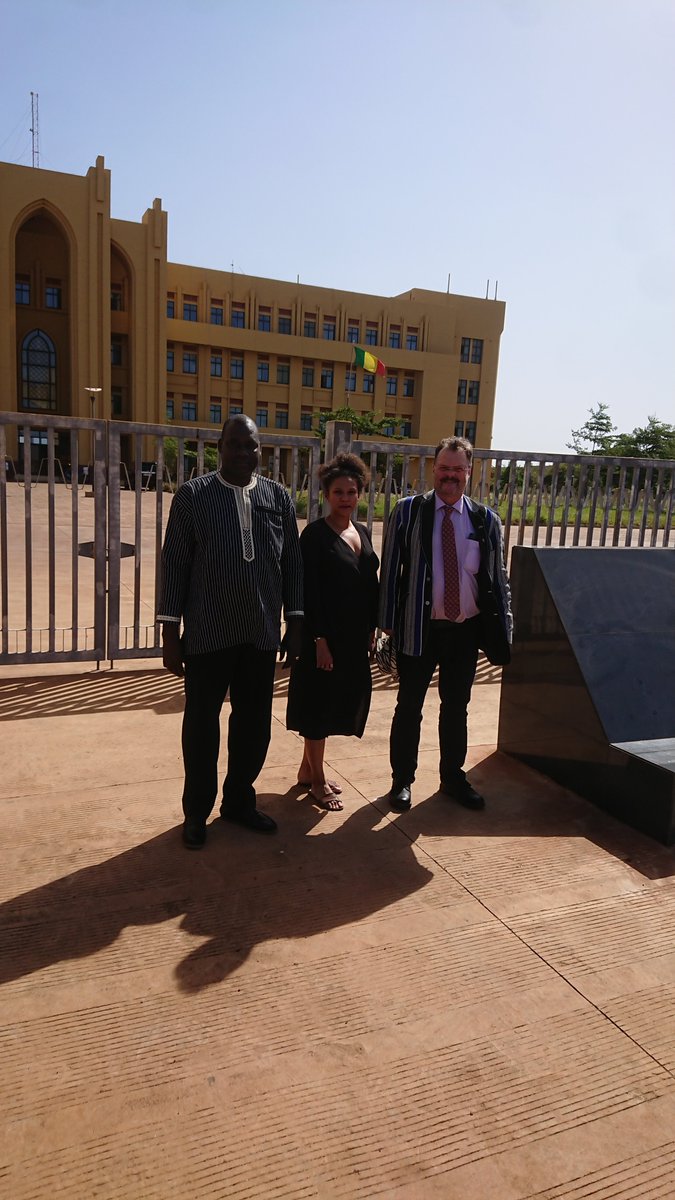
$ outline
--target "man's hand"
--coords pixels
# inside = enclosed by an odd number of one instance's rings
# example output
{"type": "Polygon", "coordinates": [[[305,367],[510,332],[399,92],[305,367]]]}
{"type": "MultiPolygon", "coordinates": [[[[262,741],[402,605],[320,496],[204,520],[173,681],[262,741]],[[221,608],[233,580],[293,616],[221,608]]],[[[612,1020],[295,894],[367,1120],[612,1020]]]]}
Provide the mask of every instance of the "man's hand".
{"type": "Polygon", "coordinates": [[[291,667],[300,656],[302,636],[302,617],[288,617],[286,623],[286,629],[280,645],[281,664],[283,668],[291,667]]]}
{"type": "Polygon", "coordinates": [[[174,675],[180,678],[184,677],[184,668],[178,623],[167,622],[162,625],[163,657],[163,666],[174,675]]]}

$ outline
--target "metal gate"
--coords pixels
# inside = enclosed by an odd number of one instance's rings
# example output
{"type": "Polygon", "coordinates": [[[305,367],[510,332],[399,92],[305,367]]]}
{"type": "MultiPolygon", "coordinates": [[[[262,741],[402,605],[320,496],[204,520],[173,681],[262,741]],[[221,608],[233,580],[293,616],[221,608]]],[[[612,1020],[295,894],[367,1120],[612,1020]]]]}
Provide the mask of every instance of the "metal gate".
{"type": "Polygon", "coordinates": [[[106,653],[106,422],[99,420],[7,413],[0,413],[0,664],[102,660],[106,653]]]}
{"type": "MultiPolygon", "coordinates": [[[[140,658],[161,656],[159,629],[155,619],[159,597],[162,542],[172,494],[189,476],[216,468],[219,430],[8,413],[0,414],[0,546],[1,664],[140,658]]],[[[321,443],[317,436],[298,437],[261,430],[264,472],[285,483],[296,505],[312,519],[318,514],[317,472],[321,443]]]]}

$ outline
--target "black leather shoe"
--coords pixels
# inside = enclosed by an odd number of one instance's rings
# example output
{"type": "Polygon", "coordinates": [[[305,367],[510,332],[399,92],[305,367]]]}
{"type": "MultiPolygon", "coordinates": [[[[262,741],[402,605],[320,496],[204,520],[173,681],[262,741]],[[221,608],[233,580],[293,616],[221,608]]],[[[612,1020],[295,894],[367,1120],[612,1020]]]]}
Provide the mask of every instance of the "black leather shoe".
{"type": "Polygon", "coordinates": [[[221,809],[220,815],[223,820],[238,824],[254,831],[266,833],[274,833],[277,829],[277,824],[271,817],[256,809],[239,812],[232,810],[221,809]]]}
{"type": "Polygon", "coordinates": [[[397,811],[402,812],[410,810],[412,802],[411,788],[408,784],[400,785],[394,783],[387,797],[390,806],[397,811]]]}
{"type": "Polygon", "coordinates": [[[206,825],[195,821],[186,820],[183,825],[182,832],[182,841],[186,848],[194,850],[199,850],[205,845],[207,833],[206,825]]]}
{"type": "Polygon", "coordinates": [[[454,786],[441,784],[440,789],[441,793],[451,798],[465,808],[476,811],[485,809],[485,799],[471,785],[467,780],[462,783],[454,786]]]}

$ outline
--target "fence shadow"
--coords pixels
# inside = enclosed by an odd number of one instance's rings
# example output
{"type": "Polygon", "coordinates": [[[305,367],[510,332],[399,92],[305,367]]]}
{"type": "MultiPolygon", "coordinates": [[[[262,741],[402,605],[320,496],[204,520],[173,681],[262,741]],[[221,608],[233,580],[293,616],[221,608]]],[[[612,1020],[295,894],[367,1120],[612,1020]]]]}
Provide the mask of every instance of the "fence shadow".
{"type": "MultiPolygon", "coordinates": [[[[140,710],[165,714],[183,711],[183,682],[160,667],[144,670],[109,670],[78,675],[50,675],[0,680],[0,722],[45,717],[140,710]]],[[[475,685],[498,684],[501,679],[501,668],[493,667],[481,655],[475,685]]],[[[391,677],[382,675],[374,665],[372,669],[373,688],[377,693],[389,691],[394,695],[397,689],[397,681],[391,677]]],[[[278,665],[274,685],[275,697],[285,697],[288,692],[289,671],[278,665]]],[[[436,687],[438,682],[435,674],[431,687],[436,687]]]]}

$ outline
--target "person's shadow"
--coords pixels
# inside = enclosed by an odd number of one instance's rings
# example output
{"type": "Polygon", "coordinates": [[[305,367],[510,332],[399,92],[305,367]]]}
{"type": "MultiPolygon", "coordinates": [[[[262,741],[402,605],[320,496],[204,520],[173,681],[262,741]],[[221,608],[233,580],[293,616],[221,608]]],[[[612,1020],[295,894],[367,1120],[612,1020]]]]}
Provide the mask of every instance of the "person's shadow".
{"type": "MultiPolygon", "coordinates": [[[[294,789],[283,796],[260,794],[259,806],[279,820],[279,834],[264,837],[215,819],[210,823],[207,846],[198,854],[184,850],[175,827],[123,853],[26,892],[0,905],[0,984],[45,970],[44,983],[68,979],[68,963],[113,946],[126,928],[180,920],[179,929],[195,940],[196,946],[185,955],[170,936],[159,940],[149,957],[171,967],[180,990],[193,994],[237,971],[255,947],[267,942],[309,938],[347,924],[398,919],[415,910],[473,900],[453,847],[456,838],[480,838],[488,849],[490,839],[572,836],[587,839],[651,879],[668,878],[675,870],[673,853],[561,789],[542,788],[540,776],[517,766],[510,799],[505,793],[504,759],[497,753],[484,760],[476,772],[478,785],[502,801],[490,800],[486,813],[469,813],[436,794],[416,802],[410,812],[399,817],[389,811],[385,798],[365,802],[347,817],[319,811],[307,796],[294,789]]],[[[91,972],[109,975],[113,967],[107,955],[91,972]]],[[[128,951],[120,950],[120,969],[129,970],[128,951]]]]}
{"type": "Polygon", "coordinates": [[[28,891],[0,905],[2,940],[0,984],[111,948],[126,927],[158,924],[181,917],[180,928],[200,943],[173,967],[180,990],[193,993],[224,978],[243,963],[256,945],[268,941],[304,938],[368,918],[399,914],[432,879],[432,872],[418,860],[409,834],[405,834],[373,804],[366,802],[339,824],[312,804],[308,797],[294,790],[282,796],[259,795],[260,807],[277,817],[281,830],[274,836],[257,835],[216,819],[210,825],[206,849],[195,854],[182,848],[179,827],[167,831],[123,853],[28,891]]]}

